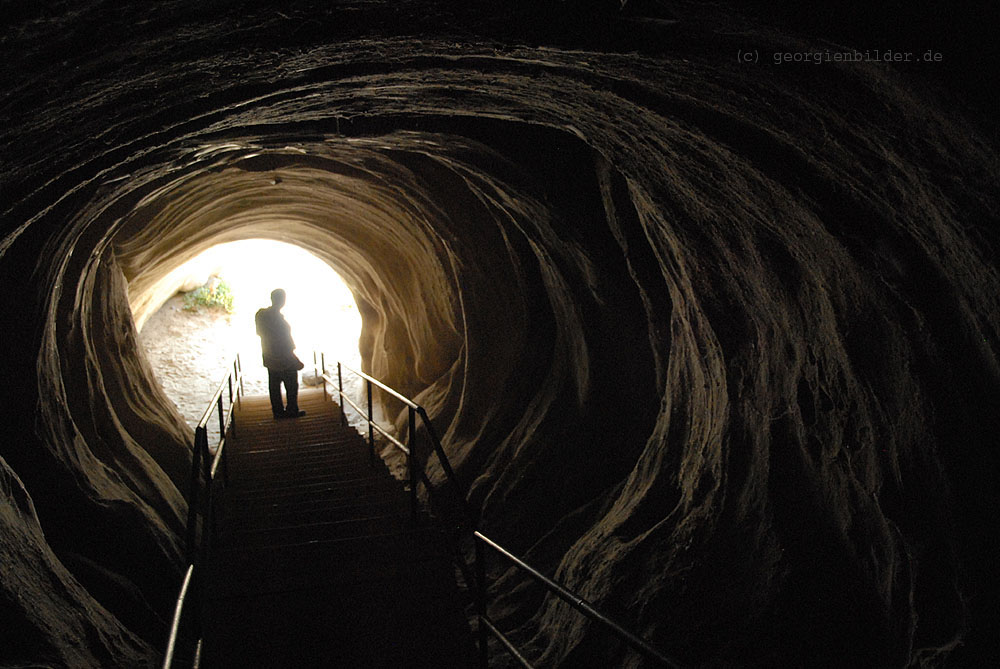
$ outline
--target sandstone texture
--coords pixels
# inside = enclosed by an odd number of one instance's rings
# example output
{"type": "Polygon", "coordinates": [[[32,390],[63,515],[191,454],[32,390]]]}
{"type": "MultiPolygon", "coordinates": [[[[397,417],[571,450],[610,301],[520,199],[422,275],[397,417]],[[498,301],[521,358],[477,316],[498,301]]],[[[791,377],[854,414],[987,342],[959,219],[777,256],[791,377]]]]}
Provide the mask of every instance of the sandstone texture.
{"type": "MultiPolygon", "coordinates": [[[[0,271],[4,296],[3,402],[9,417],[1,457],[0,619],[23,631],[13,652],[0,643],[0,663],[137,666],[159,651],[182,568],[181,541],[192,436],[153,375],[135,332],[178,287],[182,263],[217,243],[259,237],[297,244],[330,263],[351,287],[363,319],[363,368],[424,405],[482,516],[481,528],[645,636],[683,666],[986,666],[997,657],[997,460],[1000,306],[996,138],[937,89],[881,62],[749,67],[734,57],[749,44],[765,53],[831,46],[732,11],[686,3],[509,3],[500,9],[478,2],[292,3],[282,11],[180,0],[142,9],[92,1],[70,11],[22,10],[4,38],[0,271]]],[[[640,658],[497,563],[498,593],[492,612],[542,667],[645,666],[640,658]]]]}

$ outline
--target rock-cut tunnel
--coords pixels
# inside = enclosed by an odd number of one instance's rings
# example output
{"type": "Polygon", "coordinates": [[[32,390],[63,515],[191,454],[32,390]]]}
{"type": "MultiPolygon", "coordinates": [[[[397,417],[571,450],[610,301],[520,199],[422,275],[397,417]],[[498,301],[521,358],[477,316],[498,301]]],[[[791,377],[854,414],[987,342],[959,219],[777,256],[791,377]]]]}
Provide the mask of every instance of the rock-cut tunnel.
{"type": "MultiPolygon", "coordinates": [[[[4,438],[0,444],[0,665],[141,666],[158,657],[180,575],[191,436],[156,381],[137,341],[135,324],[164,301],[164,276],[207,247],[257,237],[296,244],[328,262],[349,284],[361,312],[363,368],[426,406],[487,530],[689,666],[969,666],[996,654],[996,544],[1000,286],[997,274],[998,162],[987,132],[883,62],[746,67],[732,57],[747,41],[772,52],[808,49],[811,43],[738,14],[677,3],[589,3],[572,19],[558,2],[488,8],[439,2],[294,3],[287,10],[252,10],[234,3],[177,2],[139,9],[94,0],[73,11],[18,10],[4,39],[2,244],[4,438]]],[[[572,612],[519,589],[494,605],[497,620],[525,640],[543,666],[638,666],[572,612]]]]}

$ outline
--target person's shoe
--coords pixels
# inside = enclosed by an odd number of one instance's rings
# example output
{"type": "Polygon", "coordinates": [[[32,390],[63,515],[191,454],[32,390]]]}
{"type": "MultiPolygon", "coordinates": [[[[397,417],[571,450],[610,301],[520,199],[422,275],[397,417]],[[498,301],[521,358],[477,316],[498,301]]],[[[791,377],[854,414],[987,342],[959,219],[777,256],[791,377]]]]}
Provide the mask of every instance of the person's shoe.
{"type": "Polygon", "coordinates": [[[283,412],[272,412],[275,419],[281,419],[286,417],[286,414],[283,412]]]}
{"type": "Polygon", "coordinates": [[[286,410],[284,417],[287,418],[297,418],[306,415],[306,413],[304,410],[300,410],[290,411],[286,410]]]}

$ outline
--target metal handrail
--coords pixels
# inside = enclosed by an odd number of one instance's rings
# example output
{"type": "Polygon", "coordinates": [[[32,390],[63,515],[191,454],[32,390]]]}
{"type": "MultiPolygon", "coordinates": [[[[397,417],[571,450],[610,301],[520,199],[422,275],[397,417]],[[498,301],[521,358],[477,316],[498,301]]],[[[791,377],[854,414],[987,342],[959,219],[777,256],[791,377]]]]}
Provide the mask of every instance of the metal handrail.
{"type": "MultiPolygon", "coordinates": [[[[319,363],[319,369],[314,369],[318,378],[324,380],[324,394],[328,383],[335,386],[340,399],[347,402],[367,421],[370,457],[374,460],[374,432],[378,432],[385,437],[407,456],[410,483],[412,515],[416,517],[418,508],[417,489],[419,483],[423,483],[433,504],[434,489],[423,467],[418,466],[416,459],[416,418],[419,416],[448,481],[455,491],[462,508],[464,519],[470,528],[476,525],[478,518],[467,503],[467,493],[455,473],[426,411],[423,407],[386,384],[370,375],[337,362],[337,379],[333,378],[326,370],[325,353],[314,354],[314,365],[319,363]],[[408,408],[410,446],[406,445],[373,419],[372,385],[378,387],[403,403],[408,408]],[[343,390],[343,370],[354,374],[366,382],[368,406],[366,411],[357,405],[343,390]]],[[[342,410],[341,415],[342,424],[347,420],[342,410]]]]}
{"type": "MultiPolygon", "coordinates": [[[[398,448],[409,456],[410,449],[376,422],[372,421],[371,427],[388,439],[398,448]]],[[[364,410],[345,394],[341,395],[341,399],[345,401],[351,406],[361,415],[364,410]]],[[[333,383],[333,379],[328,374],[324,373],[319,376],[327,382],[333,383]]],[[[348,368],[349,371],[353,371],[348,368]]]]}
{"type": "MultiPolygon", "coordinates": [[[[368,374],[346,368],[367,381],[369,448],[374,459],[374,433],[375,429],[408,455],[413,513],[416,518],[416,489],[418,480],[424,484],[433,505],[433,488],[423,467],[416,467],[416,416],[420,416],[447,477],[456,490],[474,542],[476,566],[474,577],[456,549],[467,582],[475,585],[480,657],[481,667],[488,667],[488,635],[492,634],[524,668],[533,669],[532,665],[487,615],[487,591],[485,561],[481,546],[488,546],[577,610],[616,634],[633,648],[662,666],[676,668],[676,664],[645,641],[599,611],[586,600],[546,576],[476,529],[478,514],[471,512],[464,489],[457,479],[428,416],[422,407],[368,374]],[[408,406],[410,445],[405,445],[372,419],[372,385],[379,387],[408,406]]],[[[189,562],[176,604],[162,668],[169,669],[172,663],[188,591],[193,582],[197,593],[204,597],[203,584],[196,577],[197,567],[207,560],[211,536],[215,529],[213,485],[221,462],[223,478],[227,478],[225,447],[226,435],[230,429],[235,431],[234,410],[243,393],[242,369],[238,355],[232,369],[222,381],[195,431],[195,444],[192,462],[192,483],[188,521],[188,550],[189,562]],[[206,489],[202,518],[201,547],[196,553],[194,545],[198,519],[199,459],[206,489]],[[219,413],[220,439],[210,466],[207,426],[214,410],[219,413]],[[224,411],[222,396],[228,384],[230,405],[228,412],[224,411]]],[[[337,386],[340,399],[345,400],[361,414],[361,409],[343,392],[342,364],[338,362],[337,386]]],[[[335,381],[325,370],[325,356],[321,356],[322,373],[316,375],[327,384],[335,381]]],[[[195,649],[194,666],[200,663],[201,633],[195,649]]],[[[341,409],[342,423],[347,419],[341,409]]]]}
{"type": "MultiPolygon", "coordinates": [[[[484,615],[479,617],[478,622],[493,634],[503,645],[511,656],[518,661],[519,664],[526,669],[534,669],[533,665],[523,655],[513,642],[497,628],[491,619],[484,615]]],[[[484,667],[488,666],[488,657],[480,663],[484,667]]]]}
{"type": "Polygon", "coordinates": [[[169,667],[169,663],[172,662],[173,655],[176,644],[186,596],[194,573],[195,568],[195,564],[190,564],[186,571],[176,603],[171,628],[165,653],[165,666],[169,667]]]}
{"type": "Polygon", "coordinates": [[[416,410],[421,407],[413,401],[374,377],[338,362],[338,366],[374,384],[399,400],[411,408],[416,410]]]}
{"type": "MultiPolygon", "coordinates": [[[[477,571],[484,582],[485,578],[485,571],[482,553],[478,541],[490,547],[521,570],[529,575],[552,593],[592,620],[599,623],[612,631],[645,656],[667,667],[677,668],[677,665],[642,639],[615,621],[601,613],[588,601],[546,576],[476,529],[473,534],[477,542],[476,549],[477,571]]],[[[498,630],[486,614],[484,602],[481,598],[479,604],[479,619],[486,624],[486,628],[494,634],[509,649],[513,644],[503,633],[498,630]]],[[[518,655],[517,659],[530,669],[531,665],[518,655]]],[[[481,590],[485,590],[484,583],[480,583],[481,590]]]]}
{"type": "Polygon", "coordinates": [[[224,376],[196,428],[196,433],[199,429],[207,434],[207,426],[213,413],[217,413],[220,427],[220,441],[216,448],[210,471],[213,480],[222,459],[227,431],[232,426],[234,410],[242,395],[243,387],[242,369],[239,355],[237,355],[233,364],[233,369],[224,376]],[[228,386],[229,394],[229,406],[228,411],[224,411],[223,395],[228,386]],[[237,386],[235,400],[233,395],[234,387],[234,381],[237,386]]]}
{"type": "Polygon", "coordinates": [[[326,393],[326,383],[335,384],[341,403],[341,425],[346,424],[346,415],[343,410],[344,400],[367,419],[369,455],[373,464],[375,459],[374,444],[374,432],[377,431],[384,436],[407,456],[411,505],[411,516],[415,521],[418,517],[418,483],[423,483],[431,506],[442,520],[446,516],[446,511],[423,467],[417,464],[416,434],[416,419],[419,415],[441,464],[460,504],[462,519],[453,530],[453,547],[455,551],[455,564],[462,572],[467,583],[474,583],[474,575],[471,567],[466,561],[459,547],[460,535],[466,530],[473,530],[478,522],[478,515],[473,513],[467,501],[467,495],[454,472],[426,411],[416,403],[372,376],[338,363],[336,382],[326,371],[325,353],[314,354],[314,373],[324,381],[324,397],[326,393]],[[372,391],[373,385],[381,388],[404,403],[408,408],[410,446],[405,445],[373,420],[373,402],[372,391]],[[367,411],[363,411],[343,390],[343,372],[345,368],[366,381],[367,411]]]}
{"type": "MultiPolygon", "coordinates": [[[[480,665],[485,669],[488,665],[488,634],[492,634],[524,668],[533,669],[533,665],[526,659],[511,640],[499,630],[486,612],[487,590],[484,558],[481,545],[488,546],[540,583],[551,592],[590,619],[604,626],[646,657],[663,666],[674,668],[679,666],[642,639],[599,611],[589,602],[546,576],[476,529],[479,516],[470,509],[464,488],[460,485],[429,418],[424,408],[370,375],[350,368],[338,361],[336,381],[326,372],[325,354],[319,354],[317,377],[324,381],[324,395],[327,382],[336,386],[340,399],[348,403],[364,417],[365,413],[343,390],[343,368],[367,381],[367,417],[370,452],[374,453],[373,430],[377,430],[408,455],[413,504],[416,505],[416,484],[418,475],[425,485],[431,500],[433,488],[423,468],[416,468],[415,452],[415,416],[420,416],[447,477],[457,491],[475,543],[475,574],[471,574],[461,557],[459,563],[467,582],[475,585],[480,657],[480,665]],[[410,444],[409,449],[375,422],[372,417],[372,383],[404,403],[408,407],[410,444]]],[[[347,421],[341,409],[341,422],[347,421]]],[[[314,353],[314,365],[318,359],[314,353]]]]}
{"type": "MultiPolygon", "coordinates": [[[[235,407],[240,403],[244,390],[242,365],[238,354],[230,369],[220,383],[195,429],[195,440],[192,456],[191,485],[186,533],[186,554],[188,565],[178,597],[162,665],[163,669],[169,669],[172,664],[188,591],[193,581],[198,595],[203,596],[200,571],[196,568],[207,560],[210,547],[210,540],[215,528],[214,483],[218,477],[220,468],[223,481],[228,481],[226,441],[227,434],[236,432],[234,413],[235,407]],[[217,414],[220,428],[219,441],[213,454],[209,446],[207,427],[213,414],[217,414]],[[199,505],[199,491],[203,484],[205,488],[205,497],[203,505],[199,505]],[[201,544],[197,547],[199,510],[201,517],[201,544]],[[228,387],[229,408],[225,410],[223,397],[228,387]]],[[[201,649],[200,637],[195,650],[195,666],[199,664],[201,649]]]]}

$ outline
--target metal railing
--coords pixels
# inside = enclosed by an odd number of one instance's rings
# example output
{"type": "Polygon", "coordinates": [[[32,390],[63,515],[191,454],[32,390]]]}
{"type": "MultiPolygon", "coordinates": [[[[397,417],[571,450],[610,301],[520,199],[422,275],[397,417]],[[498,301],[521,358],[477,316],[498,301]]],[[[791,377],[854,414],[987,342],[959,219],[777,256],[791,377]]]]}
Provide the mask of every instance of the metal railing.
{"type": "MultiPolygon", "coordinates": [[[[474,588],[480,665],[484,669],[489,665],[489,651],[488,635],[493,635],[522,666],[528,669],[534,668],[507,635],[500,631],[487,613],[488,593],[483,546],[491,548],[522,572],[526,573],[553,594],[593,621],[609,630],[646,658],[662,666],[674,668],[678,666],[658,650],[617,622],[600,612],[591,604],[565,587],[549,578],[482,533],[477,529],[479,514],[470,507],[464,487],[458,480],[429,418],[424,408],[370,375],[350,368],[337,361],[337,379],[327,374],[325,354],[319,354],[317,377],[324,381],[324,396],[327,383],[335,386],[340,399],[342,425],[347,422],[342,403],[346,402],[367,420],[370,458],[374,459],[374,431],[378,432],[407,456],[409,482],[413,515],[417,516],[417,482],[424,484],[430,502],[435,508],[435,491],[417,457],[416,416],[420,417],[432,444],[432,448],[458,497],[461,513],[466,522],[459,529],[467,529],[473,538],[475,554],[475,573],[470,570],[461,554],[458,535],[453,536],[457,561],[467,583],[474,588]],[[373,420],[372,386],[377,386],[404,404],[408,411],[408,445],[402,442],[373,420]],[[363,410],[343,390],[343,370],[356,375],[365,381],[367,405],[363,410]]],[[[314,366],[318,359],[314,353],[314,366]]]]}
{"type": "MultiPolygon", "coordinates": [[[[327,383],[336,386],[341,408],[341,423],[346,425],[346,415],[343,410],[344,402],[354,408],[367,421],[369,454],[373,462],[375,457],[375,447],[374,432],[378,433],[406,455],[411,503],[411,513],[414,518],[419,514],[418,485],[423,483],[430,502],[442,519],[447,515],[448,508],[439,497],[438,491],[431,483],[426,473],[426,464],[421,465],[417,444],[417,418],[419,417],[431,444],[431,450],[436,456],[454,493],[454,497],[460,511],[459,525],[472,529],[477,525],[478,517],[467,503],[468,496],[464,486],[457,478],[425,409],[389,386],[367,374],[337,362],[336,380],[327,372],[325,353],[319,353],[317,376],[324,381],[324,395],[327,383]],[[404,444],[373,418],[373,386],[379,388],[405,405],[408,413],[408,444],[404,444]],[[365,383],[367,406],[363,410],[343,391],[343,374],[345,370],[361,378],[365,383]]],[[[314,353],[314,365],[318,358],[314,353]]]]}
{"type": "MultiPolygon", "coordinates": [[[[168,669],[172,666],[189,591],[193,585],[194,594],[201,605],[204,595],[204,591],[200,569],[207,561],[216,527],[216,485],[220,480],[223,488],[228,480],[226,441],[228,434],[235,434],[234,410],[243,395],[243,375],[240,359],[238,355],[213,396],[196,428],[192,461],[185,550],[188,565],[177,600],[162,667],[168,669]],[[219,440],[213,451],[209,446],[208,426],[215,414],[218,418],[219,440]],[[229,405],[227,409],[224,399],[227,389],[229,405]],[[204,487],[204,501],[200,499],[204,487]]],[[[201,649],[200,606],[195,611],[194,626],[198,639],[194,652],[193,666],[199,666],[201,649]]]]}
{"type": "MultiPolygon", "coordinates": [[[[476,529],[479,515],[469,506],[464,488],[456,476],[425,409],[372,376],[337,363],[336,381],[326,372],[325,355],[320,355],[317,376],[324,381],[324,396],[327,383],[336,385],[340,402],[342,423],[347,423],[342,402],[346,402],[367,419],[369,456],[374,461],[376,431],[407,456],[412,513],[416,518],[418,511],[417,486],[423,483],[433,510],[443,519],[446,511],[418,458],[416,420],[419,416],[431,443],[432,449],[456,495],[462,521],[452,537],[458,564],[468,584],[474,589],[480,664],[485,669],[489,661],[489,635],[494,636],[515,660],[528,669],[534,668],[510,638],[502,632],[488,615],[488,592],[484,547],[488,547],[585,616],[606,628],[648,659],[662,666],[673,667],[677,665],[645,641],[597,610],[594,606],[565,587],[546,576],[476,529]],[[373,419],[373,386],[381,389],[404,404],[408,411],[408,444],[403,443],[373,419]],[[366,382],[367,409],[360,408],[343,390],[343,370],[357,375],[366,382]],[[474,541],[475,571],[470,570],[462,556],[459,541],[466,529],[474,541]]],[[[174,659],[189,593],[192,589],[199,605],[194,612],[193,629],[197,640],[193,654],[193,667],[199,667],[202,644],[200,609],[204,602],[204,585],[199,569],[208,559],[215,530],[216,482],[221,479],[223,487],[228,479],[226,445],[227,434],[235,433],[234,410],[243,395],[243,379],[239,356],[220,384],[195,430],[195,442],[192,463],[186,546],[188,565],[177,599],[162,667],[169,669],[174,659]],[[213,453],[209,446],[207,425],[217,413],[219,424],[219,441],[213,453]],[[229,410],[224,407],[224,395],[228,388],[229,410]],[[205,490],[204,501],[200,503],[202,486],[205,490]]]]}
{"type": "Polygon", "coordinates": [[[569,604],[575,609],[593,621],[607,628],[648,659],[666,667],[676,668],[677,665],[645,641],[618,623],[601,613],[589,602],[543,574],[485,535],[478,530],[473,533],[475,544],[477,586],[476,601],[480,656],[482,667],[488,666],[488,644],[487,633],[494,635],[520,664],[527,669],[533,669],[533,665],[522,655],[511,640],[498,629],[487,613],[487,593],[485,559],[482,548],[487,545],[521,571],[528,574],[550,592],[569,604]]]}

